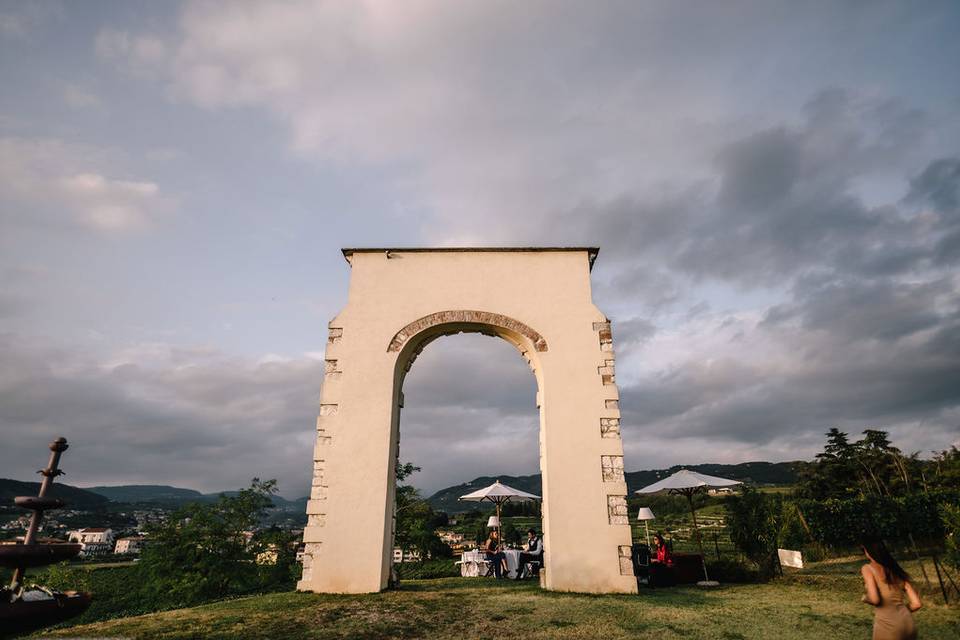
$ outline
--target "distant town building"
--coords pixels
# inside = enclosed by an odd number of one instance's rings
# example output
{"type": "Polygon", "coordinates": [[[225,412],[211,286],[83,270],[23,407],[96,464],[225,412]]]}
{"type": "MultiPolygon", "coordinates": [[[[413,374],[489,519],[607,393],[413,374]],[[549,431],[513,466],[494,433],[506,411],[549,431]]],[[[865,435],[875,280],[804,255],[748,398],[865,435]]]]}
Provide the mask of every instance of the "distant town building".
{"type": "Polygon", "coordinates": [[[128,537],[124,537],[117,540],[114,550],[115,554],[137,555],[141,552],[145,542],[145,538],[142,536],[132,536],[128,537]]]}
{"type": "Polygon", "coordinates": [[[401,548],[395,547],[393,551],[393,563],[419,562],[422,559],[421,554],[417,551],[408,551],[404,552],[401,548]]]}
{"type": "Polygon", "coordinates": [[[441,541],[451,546],[455,544],[462,543],[464,539],[464,534],[452,531],[441,530],[437,529],[436,532],[441,541]]]}
{"type": "Polygon", "coordinates": [[[269,544],[265,550],[260,552],[256,556],[256,563],[259,565],[276,565],[279,557],[279,547],[274,544],[269,544]]]}
{"type": "Polygon", "coordinates": [[[92,556],[112,553],[114,546],[115,534],[110,528],[97,528],[89,527],[69,532],[69,538],[70,542],[81,543],[81,549],[80,556],[92,556]]]}
{"type": "Polygon", "coordinates": [[[719,488],[714,488],[708,489],[708,495],[729,495],[734,493],[733,489],[729,487],[721,487],[719,488]]]}

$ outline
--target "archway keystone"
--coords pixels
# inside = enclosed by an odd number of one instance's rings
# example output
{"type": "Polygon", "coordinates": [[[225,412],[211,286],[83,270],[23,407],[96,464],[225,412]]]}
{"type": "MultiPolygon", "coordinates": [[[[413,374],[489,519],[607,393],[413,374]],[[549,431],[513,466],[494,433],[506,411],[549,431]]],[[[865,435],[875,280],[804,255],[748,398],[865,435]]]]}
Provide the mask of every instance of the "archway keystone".
{"type": "Polygon", "coordinates": [[[546,588],[554,590],[594,592],[636,592],[629,556],[631,538],[626,509],[626,490],[611,322],[592,304],[589,272],[597,253],[596,248],[408,249],[345,249],[343,253],[352,267],[348,304],[329,325],[325,369],[314,449],[312,491],[308,506],[301,590],[338,593],[376,592],[386,587],[390,574],[393,548],[395,480],[405,373],[424,346],[437,337],[460,332],[478,332],[497,336],[513,343],[528,361],[537,381],[536,401],[540,411],[540,464],[542,476],[546,588]]]}

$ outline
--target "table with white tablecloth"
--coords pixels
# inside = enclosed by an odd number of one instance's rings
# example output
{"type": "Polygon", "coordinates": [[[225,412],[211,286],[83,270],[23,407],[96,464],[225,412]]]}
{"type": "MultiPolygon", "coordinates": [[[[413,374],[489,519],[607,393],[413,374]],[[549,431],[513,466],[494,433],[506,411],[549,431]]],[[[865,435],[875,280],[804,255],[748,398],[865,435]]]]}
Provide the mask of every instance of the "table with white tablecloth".
{"type": "Polygon", "coordinates": [[[473,550],[471,551],[464,551],[459,562],[461,569],[461,577],[481,577],[486,574],[487,568],[486,554],[479,550],[473,550]]]}
{"type": "MultiPolygon", "coordinates": [[[[462,577],[481,577],[486,575],[488,564],[486,552],[480,550],[464,551],[460,563],[462,577]]],[[[503,552],[505,556],[508,570],[507,577],[513,578],[516,577],[519,565],[519,560],[521,551],[514,549],[505,549],[503,552]]]]}
{"type": "Polygon", "coordinates": [[[519,566],[520,550],[506,549],[504,553],[506,557],[508,572],[507,577],[513,578],[517,576],[519,566]]]}

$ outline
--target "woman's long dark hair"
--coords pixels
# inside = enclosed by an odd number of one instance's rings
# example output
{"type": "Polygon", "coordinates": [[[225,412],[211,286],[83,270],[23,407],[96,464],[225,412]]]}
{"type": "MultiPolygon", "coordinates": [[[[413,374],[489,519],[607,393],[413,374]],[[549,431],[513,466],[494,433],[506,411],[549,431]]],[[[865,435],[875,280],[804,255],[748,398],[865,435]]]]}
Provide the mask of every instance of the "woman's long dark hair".
{"type": "Polygon", "coordinates": [[[892,556],[883,541],[879,539],[867,539],[862,542],[862,546],[871,559],[880,564],[883,568],[885,581],[889,584],[894,584],[898,582],[905,582],[909,580],[909,576],[907,573],[892,556]]]}

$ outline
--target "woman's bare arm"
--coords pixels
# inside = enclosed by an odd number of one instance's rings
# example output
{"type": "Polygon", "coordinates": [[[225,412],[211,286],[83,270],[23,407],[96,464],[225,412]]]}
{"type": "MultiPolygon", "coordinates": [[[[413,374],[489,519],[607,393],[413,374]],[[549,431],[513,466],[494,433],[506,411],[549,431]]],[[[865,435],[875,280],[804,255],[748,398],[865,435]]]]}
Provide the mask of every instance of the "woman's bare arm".
{"type": "Polygon", "coordinates": [[[914,612],[920,609],[922,605],[919,595],[913,586],[910,581],[905,581],[904,588],[908,597],[908,605],[909,610],[914,612]]]}
{"type": "Polygon", "coordinates": [[[865,592],[862,601],[873,606],[879,606],[882,602],[874,573],[869,565],[862,565],[861,572],[864,582],[865,592]]]}

